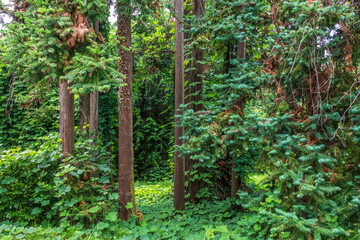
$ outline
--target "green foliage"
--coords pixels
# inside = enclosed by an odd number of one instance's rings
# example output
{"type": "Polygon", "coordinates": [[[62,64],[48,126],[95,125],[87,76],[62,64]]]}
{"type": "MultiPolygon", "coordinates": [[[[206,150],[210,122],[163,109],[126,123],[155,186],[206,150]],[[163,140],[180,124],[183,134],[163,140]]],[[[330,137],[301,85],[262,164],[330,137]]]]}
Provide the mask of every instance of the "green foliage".
{"type": "Polygon", "coordinates": [[[86,135],[84,138],[79,137],[75,145],[73,156],[63,161],[59,168],[54,180],[56,193],[58,200],[54,207],[61,218],[61,225],[66,226],[75,223],[82,227],[88,227],[92,224],[99,222],[109,214],[117,211],[117,204],[118,194],[113,183],[114,171],[112,168],[112,156],[106,150],[106,146],[99,146],[96,141],[88,141],[86,135]]]}
{"type": "Polygon", "coordinates": [[[172,196],[173,186],[171,182],[169,181],[162,181],[155,183],[147,182],[141,183],[143,182],[137,182],[135,183],[136,195],[136,205],[141,206],[154,206],[165,201],[168,201],[172,196]]]}
{"type": "Polygon", "coordinates": [[[360,30],[354,21],[358,21],[358,5],[348,4],[341,1],[240,1],[223,1],[205,1],[205,12],[201,18],[187,17],[188,49],[195,47],[206,50],[203,63],[206,70],[202,75],[204,84],[201,103],[204,111],[195,113],[184,108],[182,124],[185,128],[184,145],[181,149],[183,154],[197,161],[190,180],[202,180],[202,188],[197,197],[229,196],[230,165],[234,162],[237,173],[248,192],[240,192],[239,205],[253,217],[241,223],[248,229],[248,238],[269,239],[285,238],[296,239],[338,239],[357,238],[359,229],[358,200],[359,179],[357,136],[359,121],[357,108],[359,103],[356,86],[359,61],[358,42],[354,41],[360,30]],[[267,176],[260,185],[252,184],[250,179],[246,179],[250,172],[267,176]],[[246,41],[246,59],[238,59],[236,54],[238,42],[246,41]]]}
{"type": "MultiPolygon", "coordinates": [[[[174,54],[173,50],[174,38],[173,23],[168,21],[169,14],[161,7],[157,10],[160,15],[151,16],[150,20],[143,22],[135,20],[133,36],[133,41],[135,68],[133,88],[134,120],[134,153],[135,175],[136,179],[153,181],[171,177],[173,172],[170,166],[172,159],[169,154],[173,141],[173,125],[174,101],[173,82],[174,62],[173,64],[174,54]]],[[[148,9],[144,11],[152,11],[148,9]]],[[[145,16],[137,16],[141,18],[145,16]]]]}
{"type": "Polygon", "coordinates": [[[0,149],[4,150],[17,146],[22,146],[22,147],[34,145],[37,141],[51,132],[55,132],[58,127],[58,96],[56,89],[51,89],[47,87],[35,90],[21,84],[16,76],[9,76],[3,72],[6,72],[6,67],[2,66],[0,70],[0,149]]]}
{"type": "Polygon", "coordinates": [[[1,172],[0,177],[1,200],[0,216],[1,220],[7,220],[31,223],[60,223],[64,227],[76,223],[82,228],[99,221],[101,215],[104,219],[107,214],[116,211],[118,194],[112,182],[114,173],[111,167],[111,158],[103,147],[99,147],[93,142],[80,138],[76,144],[73,157],[62,160],[59,145],[60,141],[57,136],[52,135],[43,139],[43,143],[38,149],[32,150],[11,149],[2,153],[0,161],[1,172]]]}
{"type": "Polygon", "coordinates": [[[111,86],[117,86],[121,87],[122,74],[118,72],[115,66],[119,59],[115,57],[113,58],[104,58],[105,50],[101,50],[99,46],[91,47],[87,45],[85,52],[81,53],[77,52],[73,58],[68,68],[66,68],[67,74],[65,77],[66,80],[72,82],[71,90],[80,94],[88,93],[95,90],[105,92],[109,91],[111,86]]]}
{"type": "MultiPolygon", "coordinates": [[[[88,28],[78,35],[79,17],[84,15],[91,24],[97,19],[106,21],[108,10],[105,1],[74,1],[65,6],[54,1],[32,0],[25,10],[17,13],[18,21],[8,26],[1,37],[0,112],[7,115],[0,117],[1,148],[9,149],[0,154],[0,218],[3,222],[0,227],[0,236],[6,238],[115,239],[358,239],[360,234],[360,172],[358,143],[360,138],[359,67],[359,6],[355,1],[253,0],[231,0],[205,1],[205,13],[199,18],[189,14],[185,17],[186,53],[190,54],[195,49],[203,50],[202,96],[200,101],[183,106],[182,126],[186,129],[181,153],[195,162],[189,181],[199,180],[201,188],[197,196],[202,201],[197,205],[188,204],[186,211],[174,212],[171,200],[172,182],[155,182],[171,175],[172,142],[174,49],[173,9],[165,10],[164,1],[144,1],[133,3],[133,9],[124,9],[133,22],[133,45],[130,50],[134,56],[134,147],[136,178],[151,181],[136,184],[138,211],[128,222],[118,222],[117,217],[117,195],[113,179],[116,168],[112,168],[115,156],[110,156],[101,142],[112,143],[112,152],[116,152],[117,87],[121,76],[116,70],[117,38],[105,22],[100,27],[106,30],[108,43],[102,43],[101,36],[88,28]],[[100,138],[93,142],[78,135],[74,156],[64,160],[61,156],[57,137],[48,134],[56,129],[57,91],[54,85],[61,77],[74,83],[72,91],[82,93],[96,89],[107,91],[100,94],[100,138]],[[241,189],[236,200],[229,200],[232,171],[240,178],[241,189]],[[246,42],[246,58],[239,59],[238,52],[239,42],[246,42]],[[189,107],[194,104],[201,105],[203,111],[195,112],[189,107]],[[49,135],[44,141],[38,139],[49,135]]],[[[187,73],[193,70],[192,58],[186,57],[187,73]]],[[[186,1],[188,11],[192,5],[186,1]]]]}
{"type": "Polygon", "coordinates": [[[38,221],[41,219],[51,218],[54,213],[52,207],[57,200],[54,194],[54,179],[60,165],[60,158],[59,140],[55,135],[51,135],[42,140],[43,144],[38,149],[32,150],[31,149],[23,150],[21,148],[11,149],[3,152],[0,156],[0,187],[1,191],[0,208],[0,220],[8,219],[14,221],[38,221]]]}

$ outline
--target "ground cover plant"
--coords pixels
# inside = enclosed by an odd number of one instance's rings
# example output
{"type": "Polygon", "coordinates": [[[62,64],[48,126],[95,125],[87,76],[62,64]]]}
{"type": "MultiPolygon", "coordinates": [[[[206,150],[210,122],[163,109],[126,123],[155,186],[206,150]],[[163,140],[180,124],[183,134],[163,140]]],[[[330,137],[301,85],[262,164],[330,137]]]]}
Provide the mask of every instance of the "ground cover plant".
{"type": "Polygon", "coordinates": [[[0,23],[0,239],[302,239],[307,240],[330,239],[360,239],[360,98],[360,3],[354,0],[141,0],[75,0],[16,0],[0,2],[0,16],[8,24],[0,23]]]}

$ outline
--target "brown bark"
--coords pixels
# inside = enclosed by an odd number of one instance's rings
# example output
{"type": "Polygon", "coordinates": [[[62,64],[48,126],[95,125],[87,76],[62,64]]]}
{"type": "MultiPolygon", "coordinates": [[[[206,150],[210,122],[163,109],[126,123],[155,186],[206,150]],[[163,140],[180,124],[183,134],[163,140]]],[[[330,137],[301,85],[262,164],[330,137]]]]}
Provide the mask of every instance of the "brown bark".
{"type": "MultiPolygon", "coordinates": [[[[132,121],[132,69],[133,61],[131,53],[119,47],[119,57],[121,58],[119,64],[119,71],[125,75],[124,82],[126,86],[119,88],[119,154],[118,181],[119,203],[120,208],[119,211],[119,216],[121,220],[127,220],[135,211],[134,179],[133,166],[133,139],[132,130],[133,126],[132,121]],[[127,203],[132,203],[132,208],[126,209],[127,203]]],[[[118,5],[119,9],[117,28],[117,36],[124,39],[119,43],[127,48],[131,48],[131,24],[130,15],[121,14],[120,12],[123,11],[124,6],[119,3],[118,5]]]]}
{"type": "MultiPolygon", "coordinates": [[[[184,35],[181,29],[183,28],[182,17],[184,10],[184,4],[183,0],[176,0],[175,3],[176,16],[175,33],[175,115],[180,115],[179,106],[184,103],[184,56],[183,52],[184,48],[184,35]]],[[[185,166],[183,158],[179,156],[179,152],[175,150],[174,167],[174,206],[176,210],[185,210],[185,177],[184,170],[185,166]]],[[[183,127],[175,126],[175,145],[182,146],[182,139],[180,139],[184,132],[183,127]]],[[[179,118],[175,116],[175,125],[179,124],[179,118]]]]}
{"type": "MultiPolygon", "coordinates": [[[[235,162],[235,160],[233,160],[232,167],[232,173],[231,192],[231,198],[236,198],[238,197],[237,193],[240,187],[240,180],[237,175],[235,168],[236,167],[235,162]]],[[[245,58],[246,48],[246,43],[244,42],[239,42],[237,48],[237,57],[238,59],[242,59],[245,58]]],[[[241,109],[242,112],[244,107],[245,101],[244,97],[240,99],[238,104],[241,106],[237,106],[241,109]]]]}
{"type": "Polygon", "coordinates": [[[59,98],[60,104],[60,135],[62,146],[62,153],[64,154],[64,158],[68,157],[68,156],[73,154],[74,144],[74,96],[69,89],[70,85],[67,81],[60,80],[59,84],[60,90],[60,94],[59,98]]]}
{"type": "Polygon", "coordinates": [[[237,57],[238,59],[242,59],[245,58],[246,50],[246,42],[238,42],[237,51],[237,57]]]}
{"type": "Polygon", "coordinates": [[[80,132],[83,132],[85,129],[85,132],[88,132],[88,127],[84,127],[88,124],[89,124],[90,118],[90,95],[88,94],[84,94],[80,96],[79,111],[80,111],[79,120],[79,126],[80,132]]]}
{"type": "MultiPolygon", "coordinates": [[[[197,112],[202,110],[202,106],[199,102],[202,98],[201,99],[202,87],[202,77],[198,75],[203,74],[204,69],[203,65],[198,62],[203,60],[203,50],[196,48],[192,50],[192,58],[194,59],[190,66],[191,67],[195,67],[195,70],[189,71],[186,76],[189,86],[186,92],[186,99],[185,101],[188,105],[188,109],[192,109],[197,112]]],[[[198,199],[196,198],[196,194],[200,191],[201,187],[201,183],[198,179],[193,181],[190,181],[191,174],[197,161],[193,161],[188,156],[185,160],[186,166],[186,171],[189,173],[186,177],[189,184],[188,187],[190,195],[190,201],[193,202],[198,203],[198,199]]],[[[200,18],[204,11],[204,4],[203,0],[192,0],[192,14],[200,18]]],[[[199,168],[197,174],[202,173],[199,168]]]]}

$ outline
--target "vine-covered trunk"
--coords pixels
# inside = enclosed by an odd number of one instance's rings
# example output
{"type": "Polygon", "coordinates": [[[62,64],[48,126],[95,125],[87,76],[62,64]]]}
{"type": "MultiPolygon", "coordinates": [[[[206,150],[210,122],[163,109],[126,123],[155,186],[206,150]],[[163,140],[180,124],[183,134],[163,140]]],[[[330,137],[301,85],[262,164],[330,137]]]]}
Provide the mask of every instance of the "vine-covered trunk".
{"type": "MultiPolygon", "coordinates": [[[[236,168],[236,163],[234,158],[232,165],[231,184],[231,198],[235,198],[237,197],[237,193],[240,187],[240,180],[237,175],[236,168]]],[[[246,43],[244,42],[239,42],[237,48],[237,50],[236,55],[238,59],[242,59],[245,58],[246,47],[246,43]]],[[[243,112],[244,111],[245,99],[246,98],[242,97],[239,102],[240,107],[239,105],[241,111],[243,112]]]]}
{"type": "MultiPolygon", "coordinates": [[[[97,136],[98,132],[98,118],[99,98],[99,92],[96,90],[94,90],[94,91],[90,93],[90,114],[89,129],[92,133],[90,137],[92,139],[93,139],[97,136]]],[[[99,20],[96,20],[95,23],[95,30],[96,34],[99,34],[99,20]]]]}
{"type": "MultiPolygon", "coordinates": [[[[180,31],[183,28],[182,17],[184,10],[184,5],[183,0],[176,0],[175,3],[176,16],[175,35],[175,126],[175,145],[180,146],[182,145],[182,139],[179,137],[183,136],[184,128],[178,125],[180,120],[177,116],[182,113],[178,110],[180,105],[184,104],[184,56],[183,52],[184,48],[184,33],[180,31]]],[[[184,171],[185,167],[184,159],[179,156],[179,151],[175,151],[174,168],[174,206],[176,210],[185,210],[185,175],[184,171]]]]}
{"type": "Polygon", "coordinates": [[[80,96],[79,111],[79,126],[80,132],[83,132],[85,129],[85,132],[88,132],[88,127],[84,127],[88,124],[89,124],[90,118],[90,95],[88,94],[84,94],[80,96]]]}
{"type": "Polygon", "coordinates": [[[60,104],[60,135],[62,146],[62,152],[65,158],[68,156],[73,154],[74,144],[74,95],[69,91],[70,84],[66,81],[60,80],[59,84],[60,90],[60,94],[59,98],[60,104]]]}
{"type": "MultiPolygon", "coordinates": [[[[120,47],[119,46],[118,53],[120,58],[119,67],[120,72],[125,75],[124,83],[127,85],[119,88],[119,151],[118,174],[119,209],[119,216],[121,220],[127,220],[131,214],[135,212],[134,178],[133,165],[133,139],[132,108],[132,73],[133,61],[131,52],[120,47]],[[132,207],[128,209],[126,207],[128,203],[132,203],[132,207]]],[[[120,44],[127,49],[131,47],[131,25],[130,14],[126,15],[124,12],[124,8],[130,8],[130,5],[125,6],[120,3],[118,4],[119,12],[117,26],[117,35],[120,40],[120,44]]]]}
{"type": "Polygon", "coordinates": [[[98,132],[98,108],[99,92],[94,90],[91,94],[90,92],[90,114],[89,129],[92,134],[91,134],[90,138],[93,139],[97,136],[98,132]]]}
{"type": "MultiPolygon", "coordinates": [[[[202,91],[202,76],[204,69],[203,64],[199,63],[203,60],[204,53],[202,49],[196,48],[192,50],[192,55],[193,61],[190,67],[195,68],[194,70],[188,72],[188,84],[190,85],[186,94],[187,95],[186,102],[189,103],[188,108],[194,110],[194,112],[202,111],[202,105],[198,102],[202,99],[201,95],[202,91]]],[[[196,161],[192,160],[188,157],[186,160],[186,169],[189,173],[187,178],[189,185],[190,201],[197,203],[198,201],[196,195],[201,188],[201,182],[197,179],[193,181],[190,181],[191,171],[193,171],[196,161]]],[[[204,4],[203,0],[193,0],[192,14],[198,18],[202,16],[204,12],[204,4]]],[[[196,169],[198,170],[197,174],[200,174],[200,169],[196,169]]]]}

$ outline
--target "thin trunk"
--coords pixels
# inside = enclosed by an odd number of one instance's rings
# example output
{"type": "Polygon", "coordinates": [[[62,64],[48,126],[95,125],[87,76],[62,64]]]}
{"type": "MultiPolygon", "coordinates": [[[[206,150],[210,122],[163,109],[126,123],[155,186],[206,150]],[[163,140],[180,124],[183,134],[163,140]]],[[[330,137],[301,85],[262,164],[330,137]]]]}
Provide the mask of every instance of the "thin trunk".
{"type": "MultiPolygon", "coordinates": [[[[98,135],[98,109],[99,95],[98,91],[94,90],[94,91],[90,93],[90,112],[89,131],[93,134],[91,134],[90,138],[93,139],[98,135]]],[[[96,20],[95,23],[95,32],[98,33],[99,33],[99,20],[96,20]]]]}
{"type": "MultiPolygon", "coordinates": [[[[111,144],[107,146],[106,150],[108,154],[109,160],[109,165],[110,169],[113,169],[112,156],[112,146],[111,144]]],[[[109,183],[112,187],[114,183],[113,175],[112,173],[109,178],[110,183],[109,183]]]]}
{"type": "Polygon", "coordinates": [[[232,171],[231,194],[231,198],[237,198],[237,193],[240,187],[240,180],[238,179],[237,172],[235,170],[235,165],[236,167],[235,161],[235,159],[232,164],[232,171]]]}
{"type": "Polygon", "coordinates": [[[74,96],[69,89],[70,85],[68,82],[60,80],[59,84],[60,90],[60,97],[59,95],[60,101],[60,135],[62,146],[62,153],[64,154],[64,158],[68,157],[68,156],[73,154],[74,144],[74,96]]]}
{"type": "Polygon", "coordinates": [[[95,90],[91,93],[90,94],[90,116],[89,127],[89,131],[93,134],[91,134],[90,138],[93,139],[97,136],[98,132],[98,103],[99,95],[98,91],[95,91],[95,90]]]}
{"type": "MultiPolygon", "coordinates": [[[[231,198],[236,198],[238,197],[237,193],[240,187],[240,179],[238,178],[236,170],[235,171],[236,165],[235,160],[233,160],[232,167],[232,173],[231,192],[231,198]]],[[[245,58],[246,48],[246,43],[244,42],[239,42],[237,48],[237,57],[238,59],[242,59],[245,58]]],[[[245,101],[244,97],[240,99],[239,103],[242,113],[244,107],[245,101]]]]}
{"type": "MultiPolygon", "coordinates": [[[[119,57],[121,58],[119,64],[119,71],[125,75],[124,82],[126,86],[119,88],[119,154],[118,181],[119,203],[120,208],[119,213],[120,220],[127,220],[135,211],[134,179],[133,164],[133,135],[132,131],[133,127],[132,120],[132,67],[133,63],[132,54],[119,46],[119,57]],[[132,203],[132,208],[128,209],[126,207],[128,203],[132,203]]],[[[117,28],[117,35],[119,39],[124,39],[119,43],[127,48],[131,48],[131,25],[130,14],[128,15],[122,13],[124,6],[119,3],[118,5],[119,9],[117,28]]]]}
{"type": "Polygon", "coordinates": [[[89,124],[90,118],[90,95],[88,94],[84,94],[80,96],[79,111],[80,111],[79,122],[79,126],[80,132],[83,132],[85,129],[85,132],[88,132],[88,127],[84,127],[88,124],[89,124]]]}
{"type": "MultiPolygon", "coordinates": [[[[183,27],[182,21],[182,17],[184,9],[184,4],[183,0],[176,0],[175,3],[176,16],[175,35],[175,115],[180,115],[179,106],[184,103],[184,56],[183,52],[184,48],[184,34],[180,31],[183,27]]],[[[179,156],[179,151],[175,151],[174,168],[174,206],[176,210],[185,210],[185,177],[184,170],[185,166],[183,158],[179,156]]],[[[184,132],[183,127],[175,126],[175,145],[182,146],[182,139],[180,139],[184,132]]],[[[179,118],[175,116],[175,125],[180,124],[179,118]]]]}
{"type": "MultiPolygon", "coordinates": [[[[193,106],[192,106],[190,97],[192,88],[189,86],[193,78],[193,70],[192,70],[185,73],[184,74],[184,82],[187,82],[187,84],[184,88],[184,102],[187,106],[188,109],[193,109],[193,106]]],[[[189,183],[188,184],[185,190],[185,192],[190,192],[191,184],[190,179],[191,175],[190,174],[192,170],[192,161],[190,160],[190,156],[185,156],[184,159],[185,164],[185,168],[184,170],[186,173],[185,178],[185,182],[189,183]]],[[[186,16],[192,13],[192,4],[185,4],[184,7],[184,15],[186,16]]],[[[191,39],[190,35],[188,31],[184,31],[184,40],[185,44],[187,40],[191,39]]],[[[188,61],[184,68],[188,69],[192,67],[192,62],[188,61]]],[[[185,30],[189,30],[191,26],[187,25],[183,25],[185,30]]],[[[187,57],[188,53],[184,52],[184,59],[187,57]]]]}

